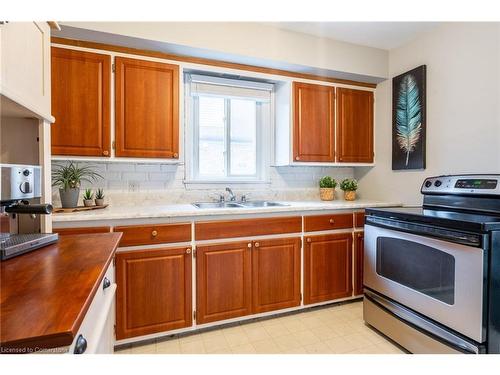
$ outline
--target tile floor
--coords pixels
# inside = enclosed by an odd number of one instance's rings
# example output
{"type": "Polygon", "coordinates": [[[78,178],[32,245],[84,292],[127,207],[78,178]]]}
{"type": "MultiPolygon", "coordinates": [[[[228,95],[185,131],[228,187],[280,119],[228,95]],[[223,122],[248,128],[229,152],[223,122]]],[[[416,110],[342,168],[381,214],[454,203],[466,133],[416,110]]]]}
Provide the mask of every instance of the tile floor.
{"type": "Polygon", "coordinates": [[[248,323],[243,323],[239,325],[171,339],[159,339],[152,343],[139,345],[135,344],[128,348],[117,350],[116,354],[242,354],[342,354],[346,353],[365,354],[401,354],[403,351],[372,329],[365,325],[362,319],[362,302],[354,302],[325,308],[315,309],[291,315],[248,323]]]}

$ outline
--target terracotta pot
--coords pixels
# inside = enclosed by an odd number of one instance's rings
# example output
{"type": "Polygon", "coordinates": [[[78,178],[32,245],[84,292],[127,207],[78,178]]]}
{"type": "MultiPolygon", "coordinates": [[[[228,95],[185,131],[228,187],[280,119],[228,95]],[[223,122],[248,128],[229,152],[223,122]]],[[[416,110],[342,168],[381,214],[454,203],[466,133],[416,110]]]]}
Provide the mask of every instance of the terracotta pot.
{"type": "Polygon", "coordinates": [[[85,207],[89,207],[94,205],[94,200],[90,199],[89,200],[85,199],[83,201],[85,207]]]}
{"type": "Polygon", "coordinates": [[[320,188],[320,199],[324,201],[330,201],[334,200],[335,194],[335,189],[333,188],[320,188]]]}
{"type": "Polygon", "coordinates": [[[96,206],[103,206],[104,204],[104,198],[99,199],[97,198],[96,197],[95,202],[96,206]]]}
{"type": "Polygon", "coordinates": [[[344,199],[347,201],[354,201],[356,198],[356,191],[344,191],[344,199]]]}

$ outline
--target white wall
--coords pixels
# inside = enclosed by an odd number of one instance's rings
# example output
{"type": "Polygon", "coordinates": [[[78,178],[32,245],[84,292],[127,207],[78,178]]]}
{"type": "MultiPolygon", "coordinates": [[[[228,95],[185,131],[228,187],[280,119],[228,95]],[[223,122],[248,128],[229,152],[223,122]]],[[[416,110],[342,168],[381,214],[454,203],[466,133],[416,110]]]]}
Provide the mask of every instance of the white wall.
{"type": "Polygon", "coordinates": [[[381,83],[377,88],[375,100],[376,110],[375,148],[376,156],[376,167],[355,169],[355,175],[360,181],[360,195],[364,198],[397,201],[407,204],[420,204],[422,199],[419,190],[425,176],[459,173],[500,173],[500,23],[448,23],[430,31],[412,42],[389,52],[389,74],[390,78],[423,64],[427,64],[427,168],[423,171],[391,171],[392,80],[381,83]]]}
{"type": "Polygon", "coordinates": [[[62,25],[167,43],[204,49],[208,55],[210,51],[215,51],[252,58],[259,60],[269,60],[328,70],[385,78],[387,74],[388,51],[309,35],[281,29],[261,23],[243,22],[62,22],[62,25]]]}

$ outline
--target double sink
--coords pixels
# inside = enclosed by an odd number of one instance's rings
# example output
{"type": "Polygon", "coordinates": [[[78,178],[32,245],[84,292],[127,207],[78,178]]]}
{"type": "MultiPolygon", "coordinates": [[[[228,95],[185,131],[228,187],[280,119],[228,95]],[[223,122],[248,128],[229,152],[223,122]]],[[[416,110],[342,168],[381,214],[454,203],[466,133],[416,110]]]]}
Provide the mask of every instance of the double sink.
{"type": "Polygon", "coordinates": [[[205,209],[228,208],[248,208],[269,207],[274,207],[289,206],[289,204],[277,202],[269,201],[254,201],[236,202],[231,201],[227,202],[201,202],[193,203],[194,206],[200,209],[205,209]]]}

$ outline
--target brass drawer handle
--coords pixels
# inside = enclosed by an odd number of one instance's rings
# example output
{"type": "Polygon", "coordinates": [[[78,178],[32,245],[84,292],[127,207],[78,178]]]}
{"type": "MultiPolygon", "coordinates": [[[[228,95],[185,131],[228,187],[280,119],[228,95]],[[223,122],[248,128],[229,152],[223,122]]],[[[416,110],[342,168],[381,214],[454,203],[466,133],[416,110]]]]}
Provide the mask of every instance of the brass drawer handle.
{"type": "Polygon", "coordinates": [[[186,250],[186,254],[190,254],[191,252],[191,248],[187,248],[186,250]]]}
{"type": "Polygon", "coordinates": [[[305,240],[309,243],[312,241],[311,238],[308,238],[305,240]]]}
{"type": "Polygon", "coordinates": [[[155,230],[154,229],[151,233],[152,237],[156,237],[158,234],[159,233],[155,230]]]}
{"type": "Polygon", "coordinates": [[[330,224],[334,224],[335,222],[335,220],[334,219],[330,219],[329,222],[330,224]]]}
{"type": "Polygon", "coordinates": [[[259,248],[260,246],[259,242],[256,242],[255,245],[256,248],[259,248]]]}

